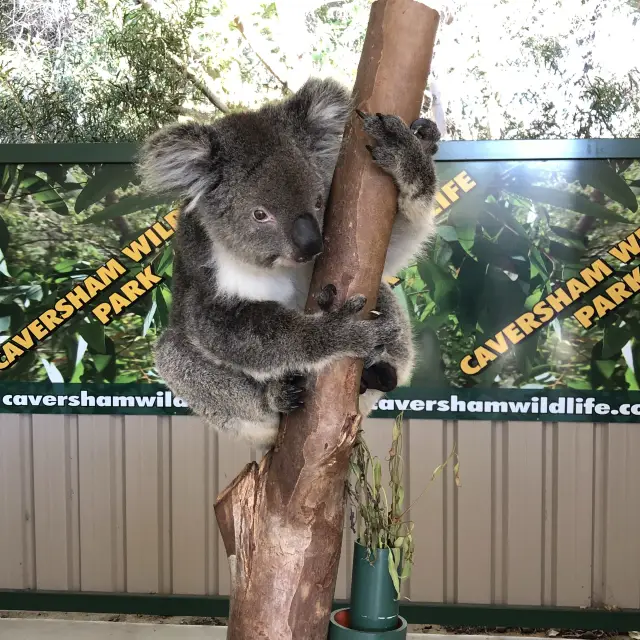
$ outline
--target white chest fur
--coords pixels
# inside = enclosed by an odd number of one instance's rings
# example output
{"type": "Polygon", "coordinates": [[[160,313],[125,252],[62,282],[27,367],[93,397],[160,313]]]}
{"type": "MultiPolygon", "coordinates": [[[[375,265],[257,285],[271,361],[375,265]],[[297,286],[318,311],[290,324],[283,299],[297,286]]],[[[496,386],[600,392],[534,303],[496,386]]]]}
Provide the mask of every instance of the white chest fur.
{"type": "Polygon", "coordinates": [[[214,264],[216,268],[216,279],[220,293],[246,300],[257,301],[271,301],[278,302],[289,308],[303,308],[307,297],[313,264],[297,268],[263,269],[239,260],[225,251],[216,250],[214,256],[214,264]]]}

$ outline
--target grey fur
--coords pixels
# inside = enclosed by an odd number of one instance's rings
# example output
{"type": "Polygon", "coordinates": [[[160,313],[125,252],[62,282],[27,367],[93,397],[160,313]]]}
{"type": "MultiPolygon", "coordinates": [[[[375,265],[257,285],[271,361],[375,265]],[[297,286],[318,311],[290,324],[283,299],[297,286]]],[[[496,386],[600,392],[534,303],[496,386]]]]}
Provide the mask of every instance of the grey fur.
{"type": "MultiPolygon", "coordinates": [[[[147,190],[179,195],[184,201],[174,242],[173,297],[170,326],[156,343],[157,369],[168,385],[215,428],[232,432],[258,446],[270,446],[275,440],[280,416],[302,405],[306,380],[332,361],[348,356],[363,358],[367,367],[388,362],[400,385],[408,381],[413,367],[414,353],[409,320],[388,285],[381,283],[377,308],[381,313],[367,320],[358,316],[366,300],[357,295],[340,308],[312,315],[302,313],[314,260],[299,265],[291,229],[301,214],[320,231],[344,127],[351,110],[349,93],[335,81],[311,79],[293,97],[252,112],[231,114],[209,125],[190,123],[170,126],[155,133],[142,148],[138,169],[147,190]]],[[[412,259],[433,234],[433,199],[437,185],[432,157],[439,137],[434,124],[423,120],[413,131],[396,116],[363,115],[363,127],[375,143],[371,153],[378,165],[392,176],[398,188],[398,210],[384,272],[393,276],[412,259]]],[[[369,388],[361,397],[361,410],[366,415],[383,392],[369,388]]]]}

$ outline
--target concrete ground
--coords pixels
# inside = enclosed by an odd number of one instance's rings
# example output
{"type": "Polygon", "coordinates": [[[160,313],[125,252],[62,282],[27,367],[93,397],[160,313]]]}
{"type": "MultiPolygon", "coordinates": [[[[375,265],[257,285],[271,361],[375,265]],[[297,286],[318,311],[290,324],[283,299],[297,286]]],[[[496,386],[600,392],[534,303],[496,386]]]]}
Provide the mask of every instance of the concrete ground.
{"type": "MultiPolygon", "coordinates": [[[[209,625],[203,626],[195,625],[158,624],[135,622],[115,622],[21,618],[1,618],[0,623],[0,640],[156,640],[226,640],[226,627],[209,625]]],[[[508,636],[476,636],[455,635],[456,640],[522,640],[522,638],[512,638],[508,636]]],[[[429,634],[429,640],[451,640],[451,636],[436,634],[429,634]]],[[[423,639],[426,635],[410,633],[408,637],[413,640],[423,639]]]]}

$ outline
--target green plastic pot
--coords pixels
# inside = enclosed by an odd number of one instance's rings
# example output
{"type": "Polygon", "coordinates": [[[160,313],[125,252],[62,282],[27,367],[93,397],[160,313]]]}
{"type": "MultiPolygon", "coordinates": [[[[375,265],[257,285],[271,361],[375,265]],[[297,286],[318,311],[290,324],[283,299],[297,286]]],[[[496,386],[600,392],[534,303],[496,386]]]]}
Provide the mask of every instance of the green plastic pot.
{"type": "Polygon", "coordinates": [[[344,608],[332,612],[330,620],[329,633],[329,640],[388,640],[395,639],[399,640],[407,638],[407,621],[400,616],[397,617],[395,628],[383,631],[361,631],[352,628],[350,622],[350,608],[344,608]]]}
{"type": "Polygon", "coordinates": [[[375,560],[372,565],[373,557],[367,558],[367,548],[355,541],[354,546],[350,603],[350,625],[352,629],[369,632],[396,630],[398,625],[399,603],[396,591],[389,573],[388,564],[389,549],[376,549],[375,560]]]}

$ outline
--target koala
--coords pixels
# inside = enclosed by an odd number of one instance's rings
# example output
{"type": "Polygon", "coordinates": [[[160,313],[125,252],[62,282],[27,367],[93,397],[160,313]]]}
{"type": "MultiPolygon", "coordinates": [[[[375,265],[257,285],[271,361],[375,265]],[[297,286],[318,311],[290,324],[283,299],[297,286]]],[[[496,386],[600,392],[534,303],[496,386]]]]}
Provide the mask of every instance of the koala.
{"type": "MultiPolygon", "coordinates": [[[[350,93],[336,81],[311,78],[292,96],[252,111],[229,114],[209,124],[191,122],[168,125],[150,136],[141,149],[137,164],[143,187],[150,192],[172,194],[182,202],[175,238],[170,324],[155,344],[156,368],[169,387],[214,428],[231,433],[259,448],[270,448],[276,439],[281,416],[301,407],[312,376],[333,361],[347,357],[364,359],[359,410],[366,416],[383,393],[408,382],[415,362],[410,321],[388,284],[381,282],[376,310],[367,318],[359,317],[367,299],[358,294],[332,310],[336,288],[329,284],[319,297],[320,313],[304,314],[314,261],[323,249],[323,219],[344,128],[353,108],[350,93]]],[[[433,121],[420,119],[408,127],[398,116],[357,112],[372,143],[367,146],[376,165],[394,179],[398,194],[396,215],[383,274],[393,276],[415,259],[434,233],[433,203],[437,186],[433,155],[438,151],[439,132],[433,121]]]]}

